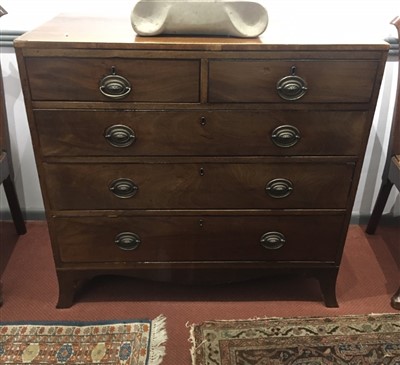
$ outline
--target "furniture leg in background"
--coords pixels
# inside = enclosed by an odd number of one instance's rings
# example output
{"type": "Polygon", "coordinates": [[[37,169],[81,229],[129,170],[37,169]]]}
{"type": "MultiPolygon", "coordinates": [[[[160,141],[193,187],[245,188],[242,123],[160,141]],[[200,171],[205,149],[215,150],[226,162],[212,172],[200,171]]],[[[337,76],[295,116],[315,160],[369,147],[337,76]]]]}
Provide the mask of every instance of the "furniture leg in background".
{"type": "MultiPolygon", "coordinates": [[[[382,177],[382,183],[374,208],[367,226],[366,232],[369,234],[374,234],[380,220],[388,198],[393,186],[395,186],[400,192],[400,63],[399,65],[399,69],[395,104],[389,144],[387,153],[387,157],[382,177]]],[[[400,310],[400,286],[398,290],[393,296],[391,302],[392,307],[400,310]]],[[[397,28],[399,36],[399,45],[400,43],[400,17],[396,17],[391,23],[397,28]]]]}
{"type": "MultiPolygon", "coordinates": [[[[10,152],[10,143],[8,131],[7,115],[6,110],[5,97],[1,66],[0,63],[0,140],[0,183],[3,184],[5,193],[9,206],[11,214],[16,230],[19,235],[26,233],[26,227],[15,188],[11,157],[10,152]]],[[[0,281],[0,306],[3,302],[2,291],[2,284],[0,281]]],[[[0,16],[4,15],[7,13],[0,5],[0,16]]]]}

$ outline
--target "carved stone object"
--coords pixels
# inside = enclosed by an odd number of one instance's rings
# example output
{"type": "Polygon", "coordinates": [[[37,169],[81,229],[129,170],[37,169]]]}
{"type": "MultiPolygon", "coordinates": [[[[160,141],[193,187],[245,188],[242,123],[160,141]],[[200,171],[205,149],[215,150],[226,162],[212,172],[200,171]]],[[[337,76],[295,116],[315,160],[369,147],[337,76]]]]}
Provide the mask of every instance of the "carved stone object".
{"type": "Polygon", "coordinates": [[[252,1],[206,0],[201,1],[187,0],[164,1],[150,0],[140,0],[134,7],[131,16],[132,27],[139,36],[154,36],[163,34],[178,35],[200,35],[244,37],[249,38],[258,36],[264,32],[268,23],[268,14],[265,8],[258,2],[252,1]]]}

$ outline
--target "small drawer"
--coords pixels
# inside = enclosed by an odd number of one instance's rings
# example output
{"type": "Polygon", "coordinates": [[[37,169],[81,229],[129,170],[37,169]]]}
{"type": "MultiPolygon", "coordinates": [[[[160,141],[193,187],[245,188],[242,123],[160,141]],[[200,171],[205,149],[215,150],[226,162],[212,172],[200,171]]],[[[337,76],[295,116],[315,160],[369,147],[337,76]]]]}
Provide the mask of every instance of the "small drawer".
{"type": "Polygon", "coordinates": [[[53,226],[61,261],[67,263],[81,263],[90,262],[94,263],[125,262],[166,262],[247,261],[270,262],[283,261],[310,262],[314,261],[335,262],[339,253],[338,249],[341,245],[344,215],[329,215],[285,216],[283,220],[282,216],[199,216],[138,216],[109,218],[103,217],[55,218],[53,226]]]}
{"type": "Polygon", "coordinates": [[[27,69],[32,100],[39,101],[114,101],[121,100],[131,102],[199,102],[199,60],[177,60],[106,58],[48,58],[32,57],[25,60],[27,69]]]}
{"type": "Polygon", "coordinates": [[[354,170],[353,164],[341,163],[311,163],[303,162],[291,163],[284,160],[274,163],[261,163],[252,161],[255,163],[167,163],[126,163],[92,164],[74,163],[44,164],[47,192],[54,210],[117,209],[290,209],[345,209],[354,170]]]}
{"type": "Polygon", "coordinates": [[[45,156],[232,156],[271,155],[275,156],[298,155],[338,155],[357,156],[361,150],[363,137],[368,126],[367,113],[354,111],[338,111],[332,112],[314,111],[239,111],[131,111],[35,110],[34,114],[39,136],[41,152],[45,156]]]}
{"type": "Polygon", "coordinates": [[[238,102],[253,103],[299,102],[310,103],[368,103],[371,98],[379,63],[375,61],[356,60],[352,61],[336,60],[310,60],[306,61],[293,59],[281,61],[255,60],[214,60],[209,63],[209,102],[216,103],[234,103],[238,102]]]}

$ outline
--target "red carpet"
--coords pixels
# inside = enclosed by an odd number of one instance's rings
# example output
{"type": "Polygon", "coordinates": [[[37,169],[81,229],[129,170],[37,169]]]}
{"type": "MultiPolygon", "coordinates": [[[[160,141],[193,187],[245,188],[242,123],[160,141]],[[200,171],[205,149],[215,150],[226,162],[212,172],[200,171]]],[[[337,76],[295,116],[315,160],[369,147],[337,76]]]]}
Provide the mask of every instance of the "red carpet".
{"type": "Polygon", "coordinates": [[[56,309],[58,290],[46,224],[42,222],[27,222],[28,233],[18,238],[11,223],[0,222],[0,251],[4,304],[0,311],[0,321],[39,321],[74,320],[87,321],[144,318],[155,318],[161,313],[167,317],[168,340],[164,365],[190,365],[189,329],[185,325],[212,319],[243,319],[268,316],[286,317],[301,316],[332,316],[349,314],[396,313],[390,306],[390,297],[397,289],[400,282],[399,274],[400,262],[400,230],[396,227],[379,227],[375,236],[365,235],[363,226],[351,225],[349,232],[337,286],[338,308],[326,308],[323,304],[318,284],[315,279],[286,277],[227,285],[186,287],[169,284],[150,283],[128,278],[102,278],[93,280],[77,298],[75,303],[70,309],[56,309]]]}

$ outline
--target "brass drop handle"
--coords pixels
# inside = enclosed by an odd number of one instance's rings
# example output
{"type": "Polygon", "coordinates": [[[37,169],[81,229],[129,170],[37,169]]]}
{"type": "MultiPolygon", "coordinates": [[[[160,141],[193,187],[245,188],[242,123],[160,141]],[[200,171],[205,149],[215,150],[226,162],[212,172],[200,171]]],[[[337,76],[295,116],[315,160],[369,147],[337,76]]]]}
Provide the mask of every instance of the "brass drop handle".
{"type": "Polygon", "coordinates": [[[131,232],[122,232],[118,234],[117,234],[115,238],[115,243],[120,249],[125,250],[133,250],[137,248],[140,245],[141,241],[140,237],[136,234],[131,232]]]}
{"type": "Polygon", "coordinates": [[[121,75],[117,75],[114,65],[111,69],[111,74],[106,76],[100,80],[100,92],[107,97],[113,99],[121,99],[125,97],[130,93],[132,89],[129,81],[121,75]]]}
{"type": "Polygon", "coordinates": [[[275,128],[272,132],[271,137],[274,144],[279,147],[286,148],[291,147],[295,145],[299,142],[301,138],[300,131],[295,127],[291,125],[282,125],[275,128]]]}
{"type": "Polygon", "coordinates": [[[137,194],[139,188],[138,187],[132,180],[125,178],[118,178],[120,179],[113,180],[110,185],[109,189],[116,197],[124,199],[125,198],[130,198],[137,194]]]}
{"type": "Polygon", "coordinates": [[[121,148],[128,147],[132,145],[136,140],[135,132],[131,128],[127,126],[118,124],[119,125],[113,125],[107,128],[104,133],[104,136],[108,143],[114,147],[121,148]]]}
{"type": "Polygon", "coordinates": [[[285,100],[292,101],[298,100],[304,96],[308,90],[306,81],[302,78],[296,75],[296,66],[292,66],[291,71],[291,75],[283,77],[278,81],[276,86],[277,90],[279,96],[285,100]]]}
{"type": "Polygon", "coordinates": [[[263,234],[260,240],[261,245],[265,248],[271,250],[275,250],[280,248],[283,247],[286,242],[286,238],[283,234],[279,232],[272,231],[263,234]]]}
{"type": "Polygon", "coordinates": [[[287,179],[283,178],[278,178],[272,180],[268,182],[265,189],[267,194],[271,197],[277,199],[284,198],[288,196],[292,193],[293,189],[293,185],[291,181],[287,179]]]}

